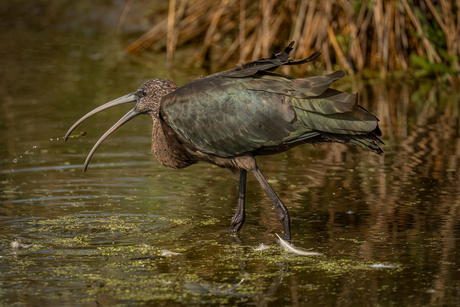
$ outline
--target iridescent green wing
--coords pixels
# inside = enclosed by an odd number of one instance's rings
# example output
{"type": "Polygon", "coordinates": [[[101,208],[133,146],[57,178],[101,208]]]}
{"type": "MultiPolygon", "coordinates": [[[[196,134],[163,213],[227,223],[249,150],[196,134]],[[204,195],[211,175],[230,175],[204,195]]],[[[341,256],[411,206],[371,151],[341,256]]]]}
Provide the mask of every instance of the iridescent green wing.
{"type": "Polygon", "coordinates": [[[272,142],[279,143],[296,129],[297,123],[294,110],[286,96],[263,91],[257,91],[246,89],[244,83],[251,82],[251,78],[204,78],[192,82],[170,94],[164,97],[161,102],[161,116],[182,139],[191,143],[200,151],[224,157],[233,156],[254,150],[272,142]]]}
{"type": "MultiPolygon", "coordinates": [[[[160,108],[161,116],[185,142],[189,142],[201,151],[225,157],[238,155],[266,146],[271,146],[302,141],[309,138],[323,134],[335,134],[341,136],[347,142],[363,138],[354,136],[365,136],[372,132],[379,135],[378,119],[357,105],[357,95],[344,93],[329,88],[331,83],[344,76],[345,72],[339,71],[327,75],[298,79],[272,73],[278,66],[301,64],[316,59],[320,53],[316,53],[307,59],[295,61],[287,60],[292,49],[292,43],[284,51],[267,58],[252,62],[237,68],[212,75],[193,81],[162,98],[160,108]]],[[[370,141],[375,140],[370,136],[370,141]]]]}

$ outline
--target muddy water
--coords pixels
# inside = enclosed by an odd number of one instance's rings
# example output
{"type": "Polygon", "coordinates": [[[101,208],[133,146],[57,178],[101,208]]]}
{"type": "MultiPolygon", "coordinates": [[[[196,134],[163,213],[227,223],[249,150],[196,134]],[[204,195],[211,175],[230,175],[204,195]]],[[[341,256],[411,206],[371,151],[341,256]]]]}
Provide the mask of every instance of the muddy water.
{"type": "MultiPolygon", "coordinates": [[[[180,171],[163,168],[149,151],[151,122],[148,117],[137,118],[109,137],[95,155],[86,174],[80,173],[85,157],[98,138],[131,107],[126,105],[106,111],[85,122],[76,132],[86,131],[88,135],[63,142],[62,137],[70,125],[86,112],[103,103],[133,91],[149,77],[165,77],[163,53],[142,64],[121,52],[129,38],[114,35],[117,19],[109,16],[121,8],[114,6],[103,7],[107,17],[99,18],[92,5],[44,7],[24,1],[21,6],[2,7],[3,16],[21,16],[14,20],[2,18],[1,47],[0,99],[0,306],[116,306],[186,306],[199,304],[250,306],[388,306],[455,305],[460,303],[459,223],[460,211],[459,167],[460,151],[459,124],[459,97],[435,84],[409,80],[405,85],[347,79],[337,85],[341,89],[360,93],[361,104],[380,116],[385,145],[385,156],[378,156],[354,147],[339,144],[299,147],[281,155],[258,158],[260,168],[291,212],[293,243],[299,249],[324,253],[320,258],[289,254],[279,248],[275,233],[281,234],[281,227],[269,200],[252,176],[248,177],[247,220],[239,236],[229,236],[226,231],[236,206],[238,181],[227,171],[202,163],[180,171]],[[263,251],[254,250],[261,242],[271,248],[263,251]],[[10,245],[19,238],[26,245],[10,245]]],[[[177,69],[174,76],[179,85],[200,76],[204,72],[177,69]]]]}

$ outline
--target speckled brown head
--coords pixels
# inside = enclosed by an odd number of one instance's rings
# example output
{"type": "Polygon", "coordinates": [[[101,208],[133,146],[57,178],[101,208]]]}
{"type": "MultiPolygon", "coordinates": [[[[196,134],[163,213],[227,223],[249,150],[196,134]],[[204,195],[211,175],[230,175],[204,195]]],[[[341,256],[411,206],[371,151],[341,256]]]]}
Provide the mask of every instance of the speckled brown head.
{"type": "Polygon", "coordinates": [[[146,82],[139,88],[137,92],[141,92],[145,95],[136,101],[137,103],[134,109],[139,113],[143,113],[147,114],[152,117],[158,117],[158,110],[160,101],[162,97],[174,91],[177,87],[175,83],[167,79],[153,79],[146,82]]]}
{"type": "Polygon", "coordinates": [[[83,172],[85,172],[91,159],[91,158],[99,146],[107,137],[124,124],[140,114],[146,114],[153,118],[157,118],[158,116],[159,104],[162,97],[174,91],[177,87],[175,83],[166,79],[152,79],[141,85],[137,91],[121,97],[102,105],[88,113],[78,120],[68,131],[65,136],[66,141],[74,129],[85,120],[91,116],[104,110],[125,103],[136,102],[136,106],[127,113],[104,134],[96,143],[88,155],[83,168],[83,172]]]}

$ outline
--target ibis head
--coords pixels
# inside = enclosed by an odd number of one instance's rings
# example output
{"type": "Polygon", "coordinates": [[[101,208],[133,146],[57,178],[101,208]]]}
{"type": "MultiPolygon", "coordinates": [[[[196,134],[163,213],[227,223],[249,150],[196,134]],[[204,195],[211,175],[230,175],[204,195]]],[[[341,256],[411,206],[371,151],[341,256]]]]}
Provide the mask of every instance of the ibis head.
{"type": "Polygon", "coordinates": [[[117,122],[109,129],[104,134],[96,143],[88,155],[84,164],[83,172],[85,172],[93,155],[105,139],[116,130],[127,122],[141,114],[146,114],[153,118],[158,117],[159,103],[162,97],[175,90],[177,87],[175,83],[166,79],[153,79],[146,82],[136,91],[106,103],[96,108],[85,115],[72,125],[64,137],[66,141],[74,129],[87,119],[95,114],[112,107],[127,103],[136,103],[133,109],[129,111],[117,122]]]}

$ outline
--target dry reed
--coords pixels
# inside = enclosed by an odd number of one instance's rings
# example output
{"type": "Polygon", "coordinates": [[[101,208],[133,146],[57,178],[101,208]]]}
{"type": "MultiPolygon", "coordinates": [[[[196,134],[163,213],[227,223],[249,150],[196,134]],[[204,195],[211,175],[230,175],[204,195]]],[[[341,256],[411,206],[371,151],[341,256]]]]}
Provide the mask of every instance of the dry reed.
{"type": "Polygon", "coordinates": [[[170,0],[169,14],[149,31],[127,47],[127,53],[139,54],[156,44],[156,48],[166,48],[168,55],[168,63],[171,64],[176,46],[201,41],[201,46],[189,62],[202,61],[212,52],[219,52],[218,66],[225,66],[230,59],[240,62],[249,61],[268,56],[270,52],[281,48],[290,40],[296,40],[295,58],[308,57],[314,51],[321,51],[328,71],[337,64],[343,69],[350,73],[368,68],[372,73],[377,70],[384,78],[388,71],[408,71],[414,64],[410,56],[416,56],[427,64],[438,67],[437,74],[445,73],[440,67],[449,67],[448,71],[450,81],[460,73],[459,59],[460,55],[459,35],[460,31],[460,0],[357,0],[353,1],[341,0],[263,0],[250,2],[245,0],[220,0],[216,2],[200,0],[170,0]]]}

